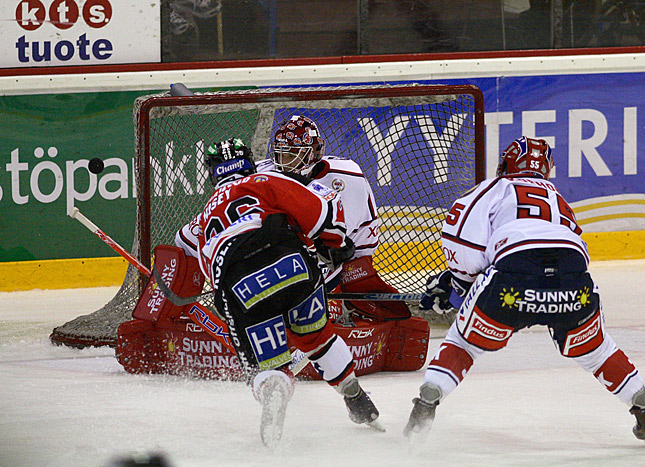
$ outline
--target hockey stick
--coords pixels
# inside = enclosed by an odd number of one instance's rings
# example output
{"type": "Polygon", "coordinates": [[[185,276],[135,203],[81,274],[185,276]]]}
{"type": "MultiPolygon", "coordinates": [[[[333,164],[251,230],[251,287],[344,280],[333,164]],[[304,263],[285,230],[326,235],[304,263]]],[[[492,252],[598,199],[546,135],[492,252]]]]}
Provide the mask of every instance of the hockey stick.
{"type": "Polygon", "coordinates": [[[151,272],[147,268],[146,266],[141,263],[133,256],[112,239],[81,213],[76,207],[72,207],[68,215],[78,221],[101,239],[105,243],[117,253],[124,258],[138,270],[144,274],[149,276],[151,272]]]}
{"type": "Polygon", "coordinates": [[[333,300],[364,301],[418,301],[422,300],[423,294],[417,293],[391,293],[369,292],[360,292],[358,293],[331,293],[327,294],[328,299],[333,300]]]}
{"type": "MultiPolygon", "coordinates": [[[[237,353],[229,340],[228,328],[225,322],[203,305],[193,300],[183,304],[194,304],[194,306],[188,314],[190,318],[216,340],[222,343],[232,352],[237,353]]],[[[67,215],[77,220],[96,235],[111,248],[147,277],[151,276],[152,272],[148,268],[94,224],[74,206],[67,215]]],[[[165,295],[163,287],[157,279],[157,284],[165,295]]],[[[171,302],[175,304],[170,297],[166,295],[171,302]]]]}
{"type": "MultiPolygon", "coordinates": [[[[365,293],[328,293],[326,297],[330,300],[365,301],[414,301],[419,302],[422,298],[424,294],[414,293],[373,293],[367,292],[365,293]]],[[[157,269],[153,265],[153,273],[162,291],[174,305],[181,306],[193,303],[205,295],[212,292],[207,292],[193,296],[181,297],[170,290],[165,284],[161,285],[162,280],[160,274],[157,269]]]]}

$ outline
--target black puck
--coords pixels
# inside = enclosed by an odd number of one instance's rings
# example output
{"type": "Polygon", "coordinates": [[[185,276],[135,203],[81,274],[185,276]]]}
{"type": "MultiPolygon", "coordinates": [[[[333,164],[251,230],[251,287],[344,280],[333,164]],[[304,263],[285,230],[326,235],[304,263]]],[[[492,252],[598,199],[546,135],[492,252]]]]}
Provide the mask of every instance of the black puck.
{"type": "Polygon", "coordinates": [[[95,174],[98,174],[102,172],[104,168],[104,163],[101,159],[97,158],[94,158],[90,160],[88,165],[89,171],[95,174]]]}

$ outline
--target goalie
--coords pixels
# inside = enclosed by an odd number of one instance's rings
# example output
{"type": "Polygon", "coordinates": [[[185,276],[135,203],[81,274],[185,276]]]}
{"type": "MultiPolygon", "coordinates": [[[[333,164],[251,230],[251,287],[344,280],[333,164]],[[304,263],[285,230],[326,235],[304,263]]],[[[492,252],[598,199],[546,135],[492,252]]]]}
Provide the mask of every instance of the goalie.
{"type": "MultiPolygon", "coordinates": [[[[345,211],[345,220],[347,227],[347,234],[355,246],[355,251],[351,258],[335,270],[328,270],[325,278],[328,290],[336,292],[389,292],[398,293],[396,289],[382,280],[373,266],[372,256],[379,243],[379,222],[374,195],[370,186],[359,165],[352,160],[325,155],[325,142],[316,123],[306,116],[294,115],[279,126],[273,137],[272,146],[272,158],[266,159],[258,163],[258,172],[276,170],[289,174],[297,174],[331,188],[340,195],[345,211]]],[[[410,318],[410,311],[404,302],[387,302],[355,301],[348,304],[355,313],[376,321],[403,320],[410,318]]],[[[341,301],[332,301],[330,305],[330,314],[333,320],[338,320],[342,313],[341,301]]]]}

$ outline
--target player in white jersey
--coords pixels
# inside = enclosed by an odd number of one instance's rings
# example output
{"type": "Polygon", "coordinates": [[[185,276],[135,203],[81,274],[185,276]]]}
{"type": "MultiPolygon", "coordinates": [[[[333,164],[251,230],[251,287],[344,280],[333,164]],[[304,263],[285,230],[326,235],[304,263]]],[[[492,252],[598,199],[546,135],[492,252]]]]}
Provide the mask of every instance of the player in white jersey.
{"type": "MultiPolygon", "coordinates": [[[[352,160],[324,155],[325,143],[316,123],[309,117],[294,115],[280,125],[273,138],[272,158],[261,161],[257,164],[259,173],[277,169],[282,172],[299,174],[331,188],[340,194],[344,209],[348,237],[354,242],[355,252],[350,261],[345,262],[341,268],[328,272],[326,279],[329,291],[340,282],[336,291],[349,292],[398,292],[395,288],[383,281],[373,267],[372,256],[378,245],[379,237],[379,222],[374,194],[359,165],[352,160]]],[[[410,317],[410,311],[403,302],[371,302],[363,301],[350,304],[363,315],[375,319],[406,319],[410,317]]],[[[331,318],[338,318],[338,308],[330,307],[331,318]]]]}
{"type": "MultiPolygon", "coordinates": [[[[346,218],[347,232],[354,242],[356,250],[353,258],[372,255],[378,245],[379,231],[379,220],[377,216],[376,204],[372,190],[361,169],[356,162],[327,155],[316,162],[315,169],[308,173],[308,178],[313,179],[320,183],[333,189],[341,195],[344,208],[349,214],[346,218]]],[[[290,172],[282,167],[277,167],[273,159],[265,159],[257,163],[258,172],[265,172],[277,169],[284,172],[290,172]]]]}
{"type": "Polygon", "coordinates": [[[548,179],[553,166],[551,150],[546,141],[523,137],[516,140],[502,153],[497,178],[486,180],[454,203],[446,217],[442,232],[442,244],[448,269],[429,280],[424,306],[440,312],[458,308],[457,316],[441,346],[429,364],[404,433],[421,441],[430,430],[437,405],[456,388],[472,365],[475,359],[485,352],[503,348],[515,331],[534,325],[545,325],[563,356],[571,358],[597,378],[607,389],[631,407],[630,412],[638,419],[633,431],[637,438],[645,440],[645,388],[640,373],[604,329],[604,319],[598,291],[587,269],[589,256],[573,211],[548,179]]]}

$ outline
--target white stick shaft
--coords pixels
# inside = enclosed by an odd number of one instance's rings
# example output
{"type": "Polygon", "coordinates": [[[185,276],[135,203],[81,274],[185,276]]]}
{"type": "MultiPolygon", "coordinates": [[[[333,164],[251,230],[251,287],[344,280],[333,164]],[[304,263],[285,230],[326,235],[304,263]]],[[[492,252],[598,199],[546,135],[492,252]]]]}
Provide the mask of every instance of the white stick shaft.
{"type": "Polygon", "coordinates": [[[87,228],[95,234],[100,229],[88,219],[80,212],[78,208],[73,207],[68,214],[71,217],[77,220],[87,228]]]}
{"type": "Polygon", "coordinates": [[[303,352],[297,349],[292,353],[292,362],[294,362],[290,368],[294,375],[298,375],[307,365],[309,362],[307,355],[303,352]]]}

